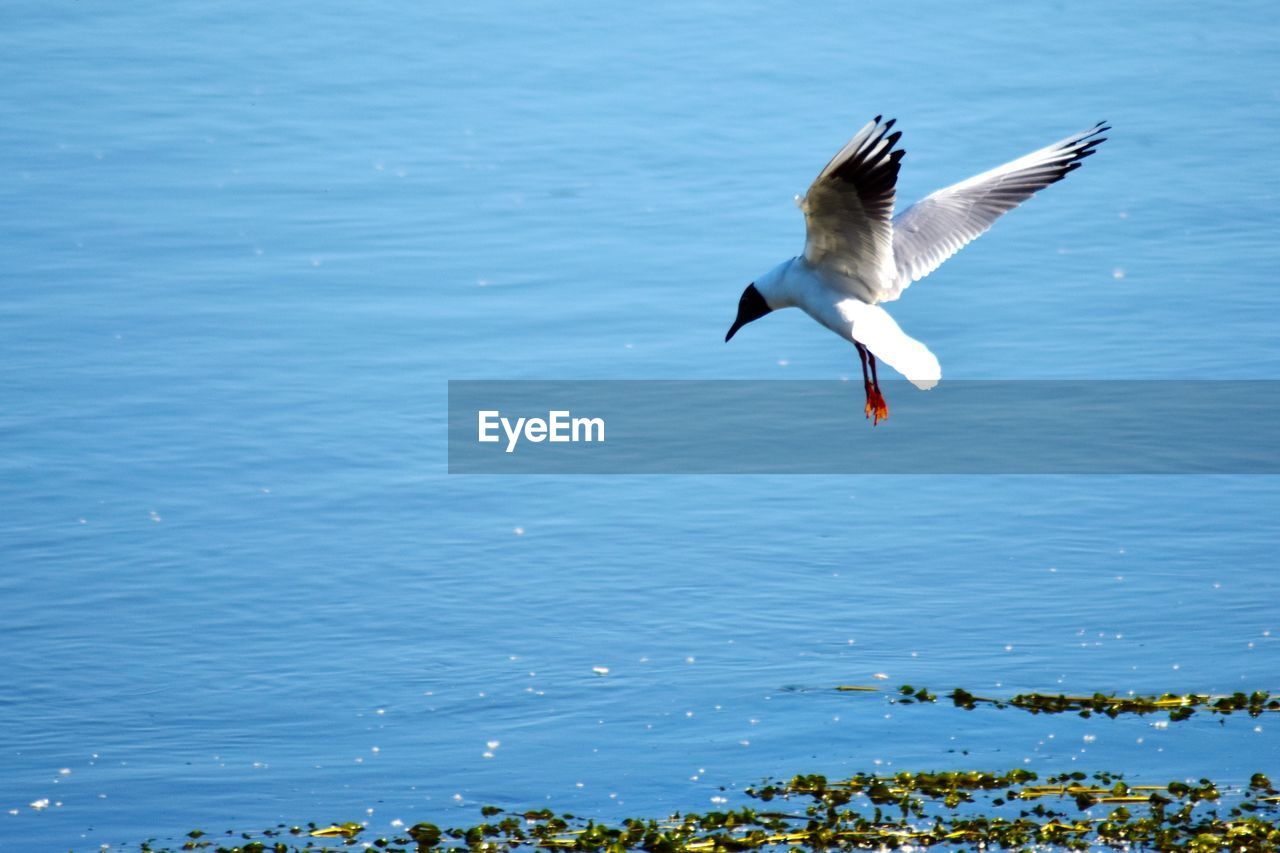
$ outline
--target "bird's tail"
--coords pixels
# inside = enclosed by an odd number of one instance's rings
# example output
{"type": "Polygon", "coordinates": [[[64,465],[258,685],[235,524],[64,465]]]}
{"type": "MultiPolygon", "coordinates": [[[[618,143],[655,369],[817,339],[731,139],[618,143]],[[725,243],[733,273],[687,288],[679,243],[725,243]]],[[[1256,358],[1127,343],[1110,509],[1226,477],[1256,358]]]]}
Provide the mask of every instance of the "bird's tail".
{"type": "Polygon", "coordinates": [[[852,337],[866,347],[878,359],[886,363],[922,390],[927,390],[935,386],[942,378],[939,361],[925,345],[904,333],[893,318],[883,308],[858,302],[845,309],[852,314],[852,337]]]}

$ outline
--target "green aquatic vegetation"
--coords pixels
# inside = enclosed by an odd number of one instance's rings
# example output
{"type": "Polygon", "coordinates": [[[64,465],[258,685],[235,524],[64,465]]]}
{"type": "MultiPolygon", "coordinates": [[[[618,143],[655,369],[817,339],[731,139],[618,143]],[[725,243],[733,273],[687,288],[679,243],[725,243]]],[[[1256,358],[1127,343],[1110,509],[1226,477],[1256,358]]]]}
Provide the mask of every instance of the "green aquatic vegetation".
{"type": "Polygon", "coordinates": [[[334,824],[327,827],[319,828],[312,828],[309,834],[313,837],[337,837],[352,838],[359,834],[365,828],[360,824],[350,822],[340,824],[334,824]]]}
{"type": "Polygon", "coordinates": [[[1117,696],[1098,693],[1088,696],[1032,693],[1017,695],[1007,700],[980,697],[959,688],[948,695],[956,707],[969,709],[983,703],[998,708],[1013,707],[1036,713],[1076,713],[1085,718],[1099,713],[1113,718],[1123,714],[1147,714],[1167,712],[1171,721],[1185,720],[1198,712],[1225,715],[1241,712],[1255,718],[1266,712],[1280,711],[1280,698],[1263,691],[1216,696],[1204,694],[1162,694],[1158,696],[1117,696]]]}
{"type": "MultiPolygon", "coordinates": [[[[1099,714],[1114,718],[1122,714],[1138,714],[1168,713],[1170,721],[1185,720],[1199,712],[1221,715],[1228,715],[1239,712],[1256,717],[1268,712],[1280,711],[1280,697],[1265,691],[1224,695],[1194,694],[1175,694],[1118,696],[1107,694],[1078,695],[1027,693],[1005,698],[979,696],[960,687],[945,695],[958,708],[969,710],[984,706],[1000,709],[1017,708],[1036,714],[1076,713],[1086,718],[1099,714]]],[[[938,695],[926,689],[904,684],[891,700],[898,704],[932,704],[938,702],[938,695]]],[[[865,692],[875,689],[856,685],[842,685],[835,688],[839,692],[865,692]]]]}
{"type": "MultiPolygon", "coordinates": [[[[482,808],[480,824],[447,828],[420,822],[389,837],[375,837],[362,824],[346,822],[275,828],[258,833],[229,833],[219,840],[195,831],[176,849],[231,853],[285,853],[369,849],[400,853],[433,853],[454,850],[495,853],[523,848],[588,853],[732,853],[753,850],[821,851],[890,850],[932,847],[940,850],[1054,848],[1066,850],[1143,848],[1158,851],[1273,851],[1280,848],[1280,799],[1266,774],[1256,773],[1246,786],[1221,786],[1208,779],[1159,785],[1130,785],[1119,774],[1078,772],[1043,777],[1021,767],[1007,772],[957,771],[854,775],[840,780],[812,774],[747,788],[743,795],[756,806],[605,823],[545,809],[512,813],[490,805],[482,808]]],[[[169,851],[144,845],[143,851],[169,851]]]]}
{"type": "MultiPolygon", "coordinates": [[[[465,827],[443,827],[425,821],[376,838],[364,824],[351,822],[276,827],[256,833],[227,832],[221,838],[194,829],[177,849],[141,845],[144,853],[178,849],[222,853],[290,853],[369,849],[400,853],[433,853],[456,850],[474,853],[505,853],[523,848],[582,853],[737,853],[741,851],[835,851],[920,849],[1097,849],[1248,853],[1280,850],[1280,795],[1264,773],[1254,773],[1247,785],[1221,786],[1208,779],[1171,782],[1165,785],[1129,784],[1121,774],[1073,772],[1043,777],[1020,767],[1006,772],[967,771],[863,773],[836,780],[814,774],[763,783],[742,792],[755,806],[657,818],[641,817],[607,823],[544,809],[512,813],[492,805],[481,808],[481,822],[465,827]]],[[[958,688],[945,695],[957,709],[1017,708],[1036,713],[1076,713],[1081,716],[1168,713],[1171,720],[1184,720],[1197,713],[1260,715],[1280,709],[1280,699],[1266,692],[1145,696],[1022,694],[1009,698],[983,697],[958,688]]],[[[926,688],[903,685],[888,700],[896,704],[938,704],[939,696],[926,688]]],[[[880,688],[850,685],[835,688],[843,692],[880,692],[880,688]]]]}

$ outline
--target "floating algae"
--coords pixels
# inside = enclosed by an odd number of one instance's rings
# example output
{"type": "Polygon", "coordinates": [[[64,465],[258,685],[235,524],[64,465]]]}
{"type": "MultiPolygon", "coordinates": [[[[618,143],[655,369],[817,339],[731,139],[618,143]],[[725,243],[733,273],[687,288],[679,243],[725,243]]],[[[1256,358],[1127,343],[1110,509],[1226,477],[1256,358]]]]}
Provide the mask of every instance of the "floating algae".
{"type": "MultiPolygon", "coordinates": [[[[1185,720],[1199,712],[1221,715],[1228,715],[1239,712],[1256,717],[1268,712],[1280,711],[1280,698],[1264,691],[1220,695],[1198,694],[1176,694],[1116,696],[1107,694],[1077,695],[1030,693],[1016,695],[1010,698],[987,697],[976,695],[962,688],[957,688],[945,695],[957,707],[968,711],[983,706],[999,709],[1016,708],[1039,714],[1076,713],[1085,718],[1098,714],[1114,718],[1122,714],[1142,715],[1167,712],[1171,721],[1185,720]]],[[[938,695],[926,689],[903,685],[891,700],[898,704],[937,704],[938,695]]],[[[836,686],[838,692],[868,692],[868,688],[857,686],[836,686]]]]}
{"type": "MultiPolygon", "coordinates": [[[[1280,795],[1264,773],[1254,773],[1247,785],[1227,786],[1205,779],[1156,785],[1129,784],[1120,773],[1068,773],[1042,777],[1020,767],[1003,773],[966,771],[859,774],[834,781],[820,775],[802,775],[745,789],[752,806],[701,813],[678,813],[665,818],[640,817],[605,823],[549,810],[509,812],[490,805],[481,809],[482,823],[446,829],[425,821],[386,837],[372,837],[364,823],[339,822],[228,833],[218,840],[196,829],[177,848],[141,845],[142,853],[183,850],[217,853],[290,853],[370,849],[398,853],[432,853],[451,849],[491,853],[524,849],[600,853],[729,853],[752,850],[793,851],[1038,849],[1067,850],[1096,849],[1250,853],[1280,850],[1280,795]]],[[[1168,713],[1171,720],[1184,720],[1197,713],[1259,715],[1280,709],[1280,700],[1265,692],[1144,696],[1020,694],[1010,698],[983,697],[959,688],[946,695],[956,709],[1017,708],[1034,713],[1077,713],[1081,716],[1168,713]]],[[[904,705],[938,705],[937,694],[904,684],[888,701],[904,705]]],[[[847,692],[871,692],[861,685],[835,688],[847,692]]]]}
{"type": "MultiPolygon", "coordinates": [[[[807,774],[750,788],[744,792],[760,806],[671,816],[665,819],[633,818],[610,824],[544,810],[509,813],[492,806],[482,809],[483,823],[451,829],[421,822],[392,837],[365,838],[359,823],[273,829],[214,840],[196,832],[177,849],[243,853],[343,850],[358,847],[398,853],[463,850],[493,853],[520,848],[608,853],[636,850],[651,853],[716,853],[720,851],[804,849],[837,851],[936,848],[943,850],[1052,848],[1069,850],[1142,848],[1158,851],[1273,851],[1280,848],[1280,798],[1267,776],[1255,773],[1247,787],[1234,789],[1203,779],[1194,784],[1174,782],[1164,786],[1128,785],[1119,775],[1073,773],[1044,777],[1022,768],[1003,773],[963,771],[931,773],[859,774],[838,781],[807,774]]],[[[172,850],[143,846],[144,851],[172,850]]]]}

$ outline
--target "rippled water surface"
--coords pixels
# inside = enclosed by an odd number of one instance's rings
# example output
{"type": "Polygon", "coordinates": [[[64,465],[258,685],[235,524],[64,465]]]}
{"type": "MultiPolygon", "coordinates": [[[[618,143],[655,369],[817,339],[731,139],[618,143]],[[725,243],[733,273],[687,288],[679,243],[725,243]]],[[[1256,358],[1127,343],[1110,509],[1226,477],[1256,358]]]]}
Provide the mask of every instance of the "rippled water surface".
{"type": "Polygon", "coordinates": [[[892,706],[876,695],[831,693],[834,684],[962,686],[978,692],[1280,689],[1280,575],[1275,570],[1280,487],[1272,477],[451,477],[445,473],[445,382],[452,378],[836,378],[857,370],[853,350],[800,315],[771,317],[722,343],[742,286],[800,246],[803,223],[790,201],[853,131],[878,112],[898,116],[906,151],[899,198],[909,200],[1107,118],[1116,128],[1098,155],[894,303],[894,316],[939,355],[946,378],[1277,378],[1280,96],[1277,19],[1269,4],[1101,4],[787,6],[688,2],[662,9],[584,4],[15,3],[0,15],[0,603],[0,849],[87,849],[206,830],[325,820],[471,822],[479,804],[566,809],[602,817],[704,808],[712,797],[772,774],[954,767],[1119,770],[1146,781],[1280,771],[1280,723],[1237,716],[1175,725],[892,706]]]}

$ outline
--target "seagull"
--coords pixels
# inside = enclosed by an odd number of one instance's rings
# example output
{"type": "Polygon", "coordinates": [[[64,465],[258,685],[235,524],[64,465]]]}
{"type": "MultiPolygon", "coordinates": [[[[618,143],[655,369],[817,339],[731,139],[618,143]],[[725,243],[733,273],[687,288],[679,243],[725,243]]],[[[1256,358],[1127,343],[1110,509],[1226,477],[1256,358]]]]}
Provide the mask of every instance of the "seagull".
{"type": "Polygon", "coordinates": [[[796,199],[807,220],[804,253],[781,263],[746,287],[740,298],[737,317],[725,337],[726,343],[745,325],[783,307],[798,307],[842,338],[853,342],[860,358],[866,395],[865,414],[876,425],[889,414],[877,380],[877,359],[888,364],[921,389],[928,390],[941,380],[940,362],[924,344],[906,335],[880,304],[896,300],[910,284],[925,277],[964,246],[987,231],[1000,216],[1080,166],[1106,138],[1100,135],[1111,128],[1102,123],[1017,159],[929,195],[894,216],[895,186],[904,150],[895,148],[902,131],[890,132],[896,120],[877,117],[858,131],[822,170],[803,198],[796,199]]]}

